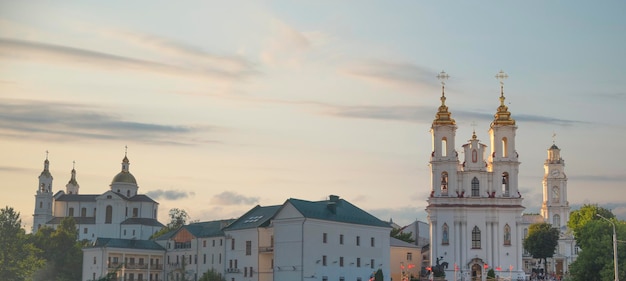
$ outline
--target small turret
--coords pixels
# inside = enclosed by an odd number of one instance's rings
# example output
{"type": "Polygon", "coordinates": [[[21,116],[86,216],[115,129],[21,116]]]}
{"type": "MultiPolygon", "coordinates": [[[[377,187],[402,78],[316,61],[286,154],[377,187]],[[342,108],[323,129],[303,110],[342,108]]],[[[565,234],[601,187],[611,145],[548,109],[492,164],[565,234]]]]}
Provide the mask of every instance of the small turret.
{"type": "Polygon", "coordinates": [[[71,178],[66,186],[66,193],[69,194],[79,194],[79,185],[77,182],[76,178],[75,161],[73,163],[73,168],[71,171],[71,178]]]}

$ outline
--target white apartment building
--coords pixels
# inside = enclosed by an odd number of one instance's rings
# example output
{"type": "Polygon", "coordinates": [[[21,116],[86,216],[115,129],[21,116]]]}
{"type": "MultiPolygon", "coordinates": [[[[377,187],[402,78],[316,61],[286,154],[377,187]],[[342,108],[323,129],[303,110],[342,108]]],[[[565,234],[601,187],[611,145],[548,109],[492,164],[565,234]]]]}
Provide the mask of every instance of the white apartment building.
{"type": "Polygon", "coordinates": [[[132,281],[165,281],[163,272],[164,264],[165,249],[153,241],[149,240],[140,240],[109,238],[97,238],[93,245],[83,249],[83,269],[82,280],[95,280],[108,275],[109,273],[114,274],[117,280],[132,281]]]}

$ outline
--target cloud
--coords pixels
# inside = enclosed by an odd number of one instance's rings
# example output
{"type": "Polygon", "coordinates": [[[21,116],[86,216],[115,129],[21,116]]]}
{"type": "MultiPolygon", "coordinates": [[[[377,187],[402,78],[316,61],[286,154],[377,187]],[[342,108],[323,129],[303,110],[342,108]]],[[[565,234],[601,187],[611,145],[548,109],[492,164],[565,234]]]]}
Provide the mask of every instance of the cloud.
{"type": "Polygon", "coordinates": [[[199,132],[214,129],[213,127],[198,127],[175,125],[168,125],[127,121],[106,113],[106,109],[81,104],[5,99],[0,99],[0,136],[16,138],[28,138],[33,139],[35,135],[47,139],[66,140],[84,139],[103,140],[116,140],[120,139],[151,143],[189,145],[207,141],[190,139],[192,135],[199,132]]]}
{"type": "Polygon", "coordinates": [[[252,63],[240,56],[228,55],[218,55],[209,53],[199,48],[154,35],[126,30],[103,30],[102,34],[140,47],[146,50],[152,50],[161,55],[172,57],[184,60],[185,64],[192,65],[197,68],[209,66],[214,69],[218,69],[227,73],[236,74],[251,74],[255,73],[252,63]]]}
{"type": "Polygon", "coordinates": [[[273,20],[272,22],[273,36],[269,39],[265,49],[261,53],[261,60],[270,65],[284,65],[295,66],[300,64],[301,56],[310,49],[312,45],[310,40],[304,33],[299,31],[283,22],[278,20],[273,20]]]}
{"type": "Polygon", "coordinates": [[[572,175],[574,176],[569,176],[567,177],[571,180],[576,180],[594,182],[617,182],[619,183],[626,182],[626,175],[572,175]]]}
{"type": "Polygon", "coordinates": [[[221,193],[214,196],[210,201],[210,203],[220,205],[249,205],[254,204],[259,202],[259,197],[247,197],[230,191],[226,191],[221,193]]]}
{"type": "MultiPolygon", "coordinates": [[[[320,104],[323,108],[321,113],[338,117],[369,119],[374,119],[392,121],[398,121],[422,123],[431,123],[435,117],[436,109],[432,106],[342,106],[326,104],[320,104]]],[[[581,121],[561,119],[550,117],[535,115],[516,115],[512,117],[521,122],[551,124],[563,126],[568,126],[586,123],[581,121]]],[[[485,121],[489,122],[493,120],[493,115],[482,112],[474,111],[457,110],[455,111],[451,110],[453,118],[457,120],[466,120],[485,121]]]]}
{"type": "Polygon", "coordinates": [[[435,80],[433,74],[437,72],[430,69],[413,64],[407,63],[402,63],[379,60],[371,60],[367,61],[360,61],[349,64],[342,69],[343,72],[351,76],[355,77],[376,83],[381,83],[386,85],[399,86],[406,86],[413,87],[427,85],[432,86],[436,86],[435,80]]]}
{"type": "Polygon", "coordinates": [[[250,68],[244,68],[236,71],[226,68],[218,67],[217,65],[208,63],[200,64],[190,64],[180,63],[177,65],[170,63],[166,63],[144,60],[84,49],[40,42],[26,41],[16,39],[0,38],[0,56],[24,60],[30,60],[38,62],[59,63],[76,66],[101,68],[118,71],[121,70],[130,70],[157,74],[172,75],[185,78],[190,77],[204,79],[210,78],[224,80],[231,80],[242,79],[247,77],[255,72],[250,68]]]}
{"type": "Polygon", "coordinates": [[[145,194],[152,198],[156,200],[162,198],[166,200],[175,200],[187,198],[195,195],[195,192],[190,192],[175,190],[163,190],[159,189],[157,190],[149,191],[145,194]]]}

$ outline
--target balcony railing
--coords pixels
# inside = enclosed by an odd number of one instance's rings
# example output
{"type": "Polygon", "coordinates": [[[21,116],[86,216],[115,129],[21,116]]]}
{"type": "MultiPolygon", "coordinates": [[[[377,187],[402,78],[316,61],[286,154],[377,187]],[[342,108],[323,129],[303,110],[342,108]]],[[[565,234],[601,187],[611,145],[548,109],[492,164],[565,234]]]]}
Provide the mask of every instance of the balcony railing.
{"type": "Polygon", "coordinates": [[[240,271],[240,269],[238,268],[227,268],[226,271],[228,273],[239,273],[240,271]]]}
{"type": "MultiPolygon", "coordinates": [[[[145,264],[128,264],[128,263],[123,266],[126,269],[143,269],[158,270],[162,270],[163,268],[163,264],[151,264],[153,265],[145,264]]],[[[107,267],[110,269],[113,269],[118,267],[122,264],[120,263],[109,263],[107,267]]]]}
{"type": "Polygon", "coordinates": [[[259,253],[267,253],[275,251],[273,250],[275,249],[271,246],[267,247],[259,247],[259,253]]]}

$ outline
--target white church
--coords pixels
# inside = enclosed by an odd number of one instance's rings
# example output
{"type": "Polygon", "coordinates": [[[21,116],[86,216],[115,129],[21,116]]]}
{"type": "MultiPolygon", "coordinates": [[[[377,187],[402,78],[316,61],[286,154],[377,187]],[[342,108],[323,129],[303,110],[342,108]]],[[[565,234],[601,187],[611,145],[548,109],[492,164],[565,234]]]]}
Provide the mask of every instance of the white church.
{"type": "Polygon", "coordinates": [[[500,102],[489,128],[490,146],[481,143],[474,132],[468,142],[462,145],[463,155],[461,161],[455,149],[456,123],[446,105],[445,81],[449,76],[443,71],[437,76],[442,82],[441,104],[431,125],[432,151],[430,162],[431,174],[431,191],[427,207],[431,241],[430,246],[431,264],[444,270],[447,280],[472,280],[485,280],[488,269],[494,269],[499,276],[522,281],[536,266],[535,261],[523,248],[523,240],[527,235],[530,224],[546,221],[562,231],[554,258],[549,261],[549,271],[564,274],[577,255],[577,249],[573,237],[566,227],[570,210],[567,200],[567,178],[564,172],[564,162],[560,156],[560,150],[555,144],[548,149],[548,157],[544,163],[543,192],[544,200],[540,215],[524,215],[523,197],[518,188],[519,161],[515,143],[517,125],[505,103],[503,82],[508,76],[501,70],[496,76],[500,81],[500,102]]]}
{"type": "Polygon", "coordinates": [[[74,217],[79,233],[79,241],[84,239],[94,241],[98,238],[147,239],[164,226],[157,220],[158,210],[158,203],[146,195],[138,194],[139,187],[135,178],[129,171],[130,162],[125,154],[122,162],[121,171],[113,177],[109,190],[101,194],[79,194],[80,187],[76,179],[76,169],[72,169],[70,178],[65,190],[61,190],[53,194],[53,177],[49,170],[49,161],[47,155],[44,164],[44,168],[39,177],[39,182],[35,198],[35,208],[33,216],[33,233],[37,232],[42,226],[48,226],[56,228],[64,217],[74,217]]]}
{"type": "Polygon", "coordinates": [[[500,103],[489,129],[490,141],[490,149],[478,139],[474,132],[469,141],[463,145],[464,157],[461,163],[455,150],[456,124],[445,103],[445,81],[449,76],[443,72],[438,77],[442,82],[442,90],[441,103],[431,128],[433,147],[430,161],[432,186],[427,208],[431,235],[430,256],[432,265],[442,264],[447,278],[456,275],[477,278],[471,280],[484,280],[487,267],[513,268],[511,273],[515,278],[525,276],[522,267],[522,230],[520,226],[523,211],[522,198],[518,190],[518,176],[520,164],[515,146],[516,124],[506,106],[502,80],[508,76],[501,71],[497,76],[501,81],[500,103]]]}

